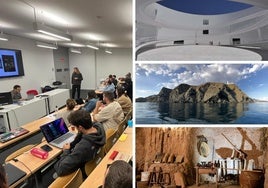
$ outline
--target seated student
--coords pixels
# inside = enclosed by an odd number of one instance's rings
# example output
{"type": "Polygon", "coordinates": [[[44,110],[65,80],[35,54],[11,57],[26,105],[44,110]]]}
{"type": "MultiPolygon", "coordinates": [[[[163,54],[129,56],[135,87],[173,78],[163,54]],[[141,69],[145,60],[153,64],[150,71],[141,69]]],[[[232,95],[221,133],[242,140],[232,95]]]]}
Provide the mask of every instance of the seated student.
{"type": "Polygon", "coordinates": [[[103,93],[104,91],[113,92],[115,91],[115,86],[109,78],[108,77],[105,81],[104,86],[103,88],[99,88],[99,89],[95,91],[98,93],[103,93]]]}
{"type": "Polygon", "coordinates": [[[6,173],[4,168],[0,163],[0,188],[8,188],[7,180],[6,173]]]}
{"type": "Polygon", "coordinates": [[[120,85],[117,85],[116,91],[118,98],[116,100],[121,106],[124,113],[125,116],[132,108],[132,102],[130,98],[129,98],[125,92],[124,87],[120,85]]]}
{"type": "Polygon", "coordinates": [[[114,85],[109,78],[107,78],[104,83],[104,87],[100,88],[96,90],[95,91],[95,92],[100,100],[103,100],[103,93],[104,91],[109,92],[113,92],[114,94],[115,90],[115,86],[114,85]]]}
{"type": "Polygon", "coordinates": [[[54,166],[54,167],[58,176],[63,176],[69,174],[73,172],[79,168],[83,168],[86,162],[93,160],[99,148],[105,144],[106,140],[105,132],[101,124],[97,123],[92,123],[90,114],[83,110],[78,110],[70,113],[68,119],[71,125],[76,127],[78,134],[79,139],[75,139],[75,143],[69,144],[64,145],[63,149],[63,153],[60,158],[58,162],[54,166]],[[71,148],[71,144],[72,146],[74,148],[71,148]]]}
{"type": "Polygon", "coordinates": [[[22,98],[20,91],[21,93],[21,86],[19,85],[14,85],[13,90],[11,92],[12,97],[13,101],[16,101],[14,102],[21,100],[22,98]]]}
{"type": "Polygon", "coordinates": [[[96,121],[102,123],[105,130],[110,129],[110,128],[115,130],[119,129],[118,128],[119,123],[123,120],[124,116],[123,110],[118,102],[114,101],[114,94],[111,92],[103,92],[103,101],[102,103],[102,101],[97,101],[95,109],[93,111],[93,121],[96,121]],[[107,105],[99,111],[99,109],[103,104],[104,101],[105,104],[107,105]]]}
{"type": "Polygon", "coordinates": [[[124,85],[127,92],[127,94],[131,100],[132,102],[133,100],[132,99],[133,95],[132,97],[133,93],[133,85],[131,77],[131,73],[130,72],[126,74],[125,80],[125,84],[124,85]]]}
{"type": "Polygon", "coordinates": [[[115,90],[115,86],[110,79],[107,79],[106,82],[106,87],[102,90],[105,91],[110,92],[114,92],[115,90]]]}
{"type": "Polygon", "coordinates": [[[82,108],[83,109],[86,111],[91,113],[94,109],[96,105],[96,102],[99,100],[96,98],[96,94],[94,90],[89,90],[87,98],[87,101],[82,108]]]}
{"type": "Polygon", "coordinates": [[[132,169],[131,165],[126,162],[122,160],[117,160],[112,163],[107,170],[105,175],[104,184],[102,187],[103,188],[132,188],[132,169]]]}
{"type": "Polygon", "coordinates": [[[76,105],[76,101],[73,99],[67,99],[66,102],[66,111],[62,111],[57,113],[56,115],[58,118],[61,117],[63,118],[65,123],[68,125],[69,122],[67,118],[70,113],[75,110],[76,105]]]}

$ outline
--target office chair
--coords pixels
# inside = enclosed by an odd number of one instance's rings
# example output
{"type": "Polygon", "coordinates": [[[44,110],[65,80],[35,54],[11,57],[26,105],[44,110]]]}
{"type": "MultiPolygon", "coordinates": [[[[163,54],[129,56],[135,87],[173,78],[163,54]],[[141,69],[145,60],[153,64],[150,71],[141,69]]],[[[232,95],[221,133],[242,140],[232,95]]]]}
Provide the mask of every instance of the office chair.
{"type": "Polygon", "coordinates": [[[38,95],[38,91],[36,90],[28,90],[26,93],[28,97],[28,99],[32,99],[34,96],[38,95]]]}
{"type": "Polygon", "coordinates": [[[129,121],[132,117],[132,108],[126,115],[125,117],[120,123],[118,127],[117,134],[118,139],[122,133],[123,133],[127,126],[128,122],[128,119],[129,121]]]}
{"type": "Polygon", "coordinates": [[[127,123],[126,118],[124,118],[120,123],[116,132],[118,139],[120,136],[124,131],[126,127],[127,123]]]}
{"type": "Polygon", "coordinates": [[[131,119],[132,119],[132,108],[126,115],[125,120],[126,118],[126,122],[131,119]]]}
{"type": "Polygon", "coordinates": [[[104,150],[105,154],[107,154],[114,144],[118,138],[117,137],[117,131],[113,129],[108,129],[104,132],[106,132],[106,144],[104,146],[104,150]]]}
{"type": "Polygon", "coordinates": [[[82,173],[80,169],[79,169],[74,172],[68,175],[63,176],[59,177],[50,184],[48,188],[73,188],[78,187],[82,184],[83,180],[82,173]]]}
{"type": "Polygon", "coordinates": [[[96,168],[103,158],[105,156],[104,151],[105,148],[103,147],[101,148],[100,148],[95,157],[93,160],[89,161],[85,164],[85,170],[86,176],[89,176],[92,171],[96,168]]]}
{"type": "Polygon", "coordinates": [[[33,148],[35,145],[31,144],[32,145],[27,145],[21,148],[10,154],[10,155],[6,157],[5,162],[7,162],[11,160],[24,153],[25,152],[26,152],[33,148]]]}

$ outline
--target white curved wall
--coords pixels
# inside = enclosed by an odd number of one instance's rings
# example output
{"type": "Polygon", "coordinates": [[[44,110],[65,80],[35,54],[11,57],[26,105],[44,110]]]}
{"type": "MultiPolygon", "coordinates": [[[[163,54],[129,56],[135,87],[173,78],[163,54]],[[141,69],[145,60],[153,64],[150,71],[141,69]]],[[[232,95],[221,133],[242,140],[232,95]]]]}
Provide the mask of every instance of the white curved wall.
{"type": "Polygon", "coordinates": [[[179,40],[184,40],[184,44],[193,44],[197,43],[204,44],[208,44],[213,40],[213,44],[232,45],[232,38],[241,38],[241,44],[251,44],[259,42],[263,40],[267,40],[268,10],[262,8],[256,7],[249,8],[244,10],[228,14],[214,15],[199,15],[189,14],[169,9],[161,5],[157,4],[157,0],[149,0],[145,1],[137,0],[136,6],[136,47],[149,41],[171,41],[168,43],[172,44],[172,41],[179,40]],[[205,19],[209,20],[209,25],[203,25],[203,20],[205,19]],[[203,30],[209,30],[209,34],[204,36],[203,30]]]}

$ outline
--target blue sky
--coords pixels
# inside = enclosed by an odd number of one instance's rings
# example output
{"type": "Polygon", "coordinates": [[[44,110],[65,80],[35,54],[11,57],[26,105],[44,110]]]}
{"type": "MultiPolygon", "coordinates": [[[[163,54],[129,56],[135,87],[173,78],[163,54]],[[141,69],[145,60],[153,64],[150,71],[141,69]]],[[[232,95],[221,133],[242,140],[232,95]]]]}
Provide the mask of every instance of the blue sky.
{"type": "Polygon", "coordinates": [[[208,15],[212,15],[229,13],[239,11],[248,8],[252,7],[253,6],[247,4],[236,2],[235,2],[228,0],[164,0],[157,3],[171,9],[184,12],[193,14],[208,15]]]}
{"type": "Polygon", "coordinates": [[[258,99],[268,100],[268,83],[267,79],[268,71],[268,64],[199,64],[172,64],[136,64],[136,97],[146,97],[150,95],[158,94],[162,87],[166,87],[172,89],[180,84],[184,83],[192,85],[198,85],[203,84],[207,82],[213,82],[234,83],[243,91],[250,97],[258,99]]]}

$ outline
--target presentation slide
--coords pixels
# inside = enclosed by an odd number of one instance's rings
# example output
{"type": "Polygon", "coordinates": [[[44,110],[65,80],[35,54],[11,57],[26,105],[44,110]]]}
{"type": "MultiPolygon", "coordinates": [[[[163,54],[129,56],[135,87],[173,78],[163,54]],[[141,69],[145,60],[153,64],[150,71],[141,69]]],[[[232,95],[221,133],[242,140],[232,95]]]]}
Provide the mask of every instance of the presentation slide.
{"type": "Polygon", "coordinates": [[[18,59],[20,51],[18,50],[12,50],[4,49],[0,49],[0,77],[6,77],[19,76],[20,74],[19,62],[20,60],[18,59]]]}

